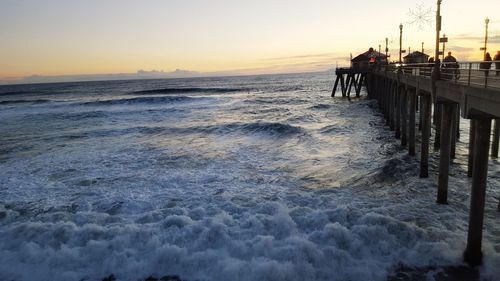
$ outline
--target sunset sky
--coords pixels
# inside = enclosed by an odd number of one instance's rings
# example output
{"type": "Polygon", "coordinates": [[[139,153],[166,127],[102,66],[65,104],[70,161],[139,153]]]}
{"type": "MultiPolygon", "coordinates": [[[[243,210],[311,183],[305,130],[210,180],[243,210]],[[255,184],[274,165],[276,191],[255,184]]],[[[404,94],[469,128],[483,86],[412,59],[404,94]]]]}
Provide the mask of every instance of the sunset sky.
{"type": "MultiPolygon", "coordinates": [[[[426,52],[433,52],[434,40],[434,13],[429,15],[433,22],[422,30],[415,24],[411,25],[410,9],[416,10],[419,3],[426,9],[436,7],[436,0],[413,1],[319,0],[298,1],[292,0],[254,0],[250,1],[228,0],[64,0],[0,0],[0,80],[33,75],[69,75],[111,73],[135,73],[138,69],[172,71],[179,69],[208,73],[212,72],[245,74],[314,71],[334,68],[336,63],[344,64],[350,53],[356,54],[381,44],[384,49],[384,37],[390,38],[390,48],[394,60],[397,55],[400,22],[404,24],[403,48],[420,49],[424,40],[426,52]]],[[[479,60],[482,56],[480,48],[484,39],[484,21],[487,16],[491,19],[488,50],[493,54],[500,49],[500,0],[444,0],[442,4],[443,31],[449,37],[448,50],[454,51],[459,60],[479,60]]]]}

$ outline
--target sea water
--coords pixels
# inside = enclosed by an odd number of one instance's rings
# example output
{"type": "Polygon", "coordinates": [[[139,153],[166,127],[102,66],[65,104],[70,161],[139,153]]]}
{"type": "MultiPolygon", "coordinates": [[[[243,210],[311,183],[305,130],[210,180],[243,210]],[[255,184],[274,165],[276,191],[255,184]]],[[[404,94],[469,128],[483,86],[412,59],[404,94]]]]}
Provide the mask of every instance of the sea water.
{"type": "MultiPolygon", "coordinates": [[[[160,80],[120,81],[2,86],[0,91],[0,280],[99,280],[113,273],[118,280],[136,280],[150,276],[178,275],[185,280],[383,280],[400,266],[416,267],[460,265],[466,243],[471,180],[466,177],[467,121],[462,119],[462,134],[451,172],[448,205],[436,205],[437,153],[432,151],[429,179],[418,178],[419,157],[409,157],[386,125],[375,101],[364,98],[350,100],[329,97],[334,76],[330,73],[160,80]]],[[[500,189],[500,169],[497,160],[490,161],[485,212],[482,277],[493,280],[500,275],[500,213],[496,211],[500,189]]]]}

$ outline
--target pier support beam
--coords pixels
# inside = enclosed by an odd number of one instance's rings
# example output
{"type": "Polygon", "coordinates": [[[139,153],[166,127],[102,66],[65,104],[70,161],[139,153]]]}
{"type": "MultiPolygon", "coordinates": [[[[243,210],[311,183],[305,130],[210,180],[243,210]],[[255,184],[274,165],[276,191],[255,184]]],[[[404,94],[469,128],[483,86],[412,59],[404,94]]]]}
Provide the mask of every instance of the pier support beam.
{"type": "MultiPolygon", "coordinates": [[[[423,117],[422,111],[424,100],[422,96],[420,96],[419,99],[419,109],[420,107],[419,114],[419,127],[418,125],[419,131],[422,131],[423,117]]],[[[419,94],[418,90],[416,94],[419,95],[420,93],[419,94]]]]}
{"type": "Polygon", "coordinates": [[[331,97],[335,97],[336,90],[340,79],[340,76],[338,75],[337,74],[336,78],[332,92],[331,97]]]}
{"type": "Polygon", "coordinates": [[[399,83],[396,85],[395,100],[395,111],[394,115],[395,119],[395,137],[398,139],[402,138],[401,137],[401,89],[399,83]]]}
{"type": "Polygon", "coordinates": [[[431,98],[428,94],[424,96],[421,96],[422,102],[421,112],[422,116],[422,124],[421,147],[420,172],[420,178],[428,178],[429,146],[430,142],[431,120],[431,98]]]}
{"type": "Polygon", "coordinates": [[[499,144],[500,134],[500,130],[499,125],[500,119],[496,119],[494,120],[493,133],[493,138],[491,152],[491,157],[494,158],[498,158],[499,144]]]}
{"type": "Polygon", "coordinates": [[[470,179],[471,178],[473,174],[474,156],[475,141],[476,131],[476,122],[478,122],[474,119],[470,119],[469,135],[469,139],[468,160],[468,166],[467,175],[470,179]]]}
{"type": "Polygon", "coordinates": [[[464,254],[464,258],[467,263],[472,266],[480,265],[482,261],[482,254],[481,250],[482,244],[482,236],[484,212],[485,198],[487,178],[489,147],[490,143],[491,123],[491,119],[486,118],[476,120],[474,148],[475,156],[474,154],[473,174],[471,194],[471,200],[467,242],[467,246],[464,254]]]}
{"type": "Polygon", "coordinates": [[[389,97],[388,103],[389,117],[389,122],[390,128],[391,130],[395,130],[395,96],[396,98],[395,90],[396,92],[395,87],[393,83],[391,83],[389,93],[388,91],[389,97]]]}
{"type": "Polygon", "coordinates": [[[442,104],[440,103],[435,103],[434,113],[435,119],[435,137],[434,148],[437,152],[440,148],[441,128],[441,124],[442,116],[441,118],[442,112],[442,104]]]}
{"type": "Polygon", "coordinates": [[[458,111],[459,113],[459,104],[454,105],[455,108],[452,116],[453,118],[451,126],[452,127],[451,144],[451,150],[450,157],[451,159],[455,159],[456,157],[456,150],[457,134],[458,128],[457,119],[458,121],[460,117],[458,111]]]}
{"type": "Polygon", "coordinates": [[[344,76],[342,73],[340,77],[341,87],[342,97],[345,97],[345,83],[344,76]]]}
{"type": "Polygon", "coordinates": [[[402,88],[400,94],[401,92],[400,98],[401,118],[401,146],[405,147],[407,146],[408,128],[408,91],[406,88],[402,88]]]}
{"type": "Polygon", "coordinates": [[[416,91],[414,91],[410,90],[408,94],[409,94],[409,145],[408,149],[409,153],[410,156],[414,156],[416,152],[415,150],[416,134],[416,103],[417,95],[416,91]]]}
{"type": "Polygon", "coordinates": [[[438,181],[438,186],[437,203],[442,204],[447,204],[448,185],[451,148],[452,138],[456,138],[455,137],[453,129],[457,105],[449,103],[443,103],[442,106],[442,120],[441,122],[442,126],[440,144],[441,149],[440,150],[439,174],[438,181]]]}

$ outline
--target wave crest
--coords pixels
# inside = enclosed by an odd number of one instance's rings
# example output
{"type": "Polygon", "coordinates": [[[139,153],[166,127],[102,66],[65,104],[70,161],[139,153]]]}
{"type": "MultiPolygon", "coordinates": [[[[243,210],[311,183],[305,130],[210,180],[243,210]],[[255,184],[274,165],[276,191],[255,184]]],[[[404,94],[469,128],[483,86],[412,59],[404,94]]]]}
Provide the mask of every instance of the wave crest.
{"type": "Polygon", "coordinates": [[[196,100],[201,98],[196,98],[185,96],[162,96],[158,97],[146,97],[126,98],[122,99],[102,100],[87,102],[83,103],[83,105],[93,106],[116,105],[140,104],[160,104],[165,103],[184,102],[196,100]]]}

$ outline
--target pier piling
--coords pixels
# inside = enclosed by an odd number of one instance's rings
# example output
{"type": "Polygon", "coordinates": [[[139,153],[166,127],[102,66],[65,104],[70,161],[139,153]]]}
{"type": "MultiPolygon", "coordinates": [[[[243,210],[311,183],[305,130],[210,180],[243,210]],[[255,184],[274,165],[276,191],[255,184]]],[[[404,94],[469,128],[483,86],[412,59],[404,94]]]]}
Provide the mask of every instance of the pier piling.
{"type": "Polygon", "coordinates": [[[456,104],[444,103],[442,105],[442,112],[441,114],[442,118],[441,122],[442,126],[440,142],[440,155],[438,183],[438,189],[437,202],[440,204],[447,204],[448,184],[451,148],[452,138],[454,138],[453,131],[454,117],[456,110],[456,104]]]}
{"type": "Polygon", "coordinates": [[[414,156],[416,153],[415,149],[416,135],[416,123],[415,125],[416,119],[416,104],[418,104],[416,101],[417,98],[416,91],[410,90],[409,93],[409,110],[410,108],[409,115],[409,145],[408,149],[409,153],[410,156],[414,156]]]}
{"type": "Polygon", "coordinates": [[[472,184],[471,197],[467,244],[464,254],[464,258],[467,263],[472,266],[480,265],[482,261],[482,254],[481,250],[482,244],[482,236],[486,188],[489,150],[491,126],[491,119],[485,118],[481,118],[476,121],[475,128],[474,155],[473,173],[472,184]]]}
{"type": "Polygon", "coordinates": [[[437,152],[440,148],[441,128],[442,114],[442,104],[440,103],[436,103],[434,108],[435,110],[434,114],[435,118],[435,133],[434,148],[437,152]]]}
{"type": "Polygon", "coordinates": [[[500,135],[500,130],[499,125],[500,119],[496,119],[494,120],[493,133],[493,139],[492,144],[491,157],[494,158],[498,158],[499,143],[500,135]]]}
{"type": "Polygon", "coordinates": [[[422,126],[421,143],[421,150],[420,171],[420,178],[427,178],[428,176],[429,149],[430,144],[431,122],[431,98],[428,94],[424,96],[420,96],[423,101],[421,111],[423,122],[422,126]]]}
{"type": "Polygon", "coordinates": [[[401,89],[401,94],[400,99],[401,99],[400,103],[401,107],[401,146],[406,147],[407,145],[408,122],[408,91],[405,87],[401,89]]]}
{"type": "Polygon", "coordinates": [[[476,120],[474,119],[470,119],[469,136],[469,145],[468,164],[467,175],[470,179],[473,175],[473,168],[474,162],[475,146],[476,126],[476,120]]]}
{"type": "Polygon", "coordinates": [[[394,99],[395,105],[395,111],[394,115],[395,119],[395,135],[396,139],[400,139],[401,137],[401,88],[399,84],[399,82],[397,82],[396,86],[396,90],[394,99]]]}

